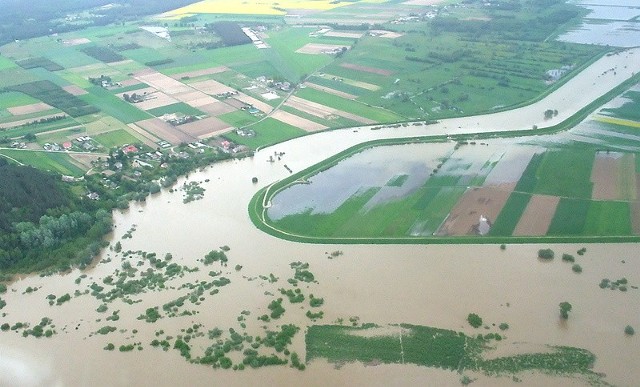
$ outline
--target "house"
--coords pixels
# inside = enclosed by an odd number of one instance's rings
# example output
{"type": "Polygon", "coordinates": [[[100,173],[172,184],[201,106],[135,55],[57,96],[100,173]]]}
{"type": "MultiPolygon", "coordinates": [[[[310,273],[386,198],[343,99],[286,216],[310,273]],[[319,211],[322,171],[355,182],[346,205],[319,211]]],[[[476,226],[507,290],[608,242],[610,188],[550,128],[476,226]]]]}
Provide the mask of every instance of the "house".
{"type": "Polygon", "coordinates": [[[136,153],[138,152],[138,148],[136,146],[132,145],[127,145],[122,148],[122,151],[126,154],[132,153],[136,153]]]}
{"type": "Polygon", "coordinates": [[[70,142],[64,142],[62,145],[65,150],[67,150],[71,149],[72,145],[72,143],[70,142]]]}
{"type": "Polygon", "coordinates": [[[482,215],[481,215],[479,219],[479,222],[477,228],[478,234],[482,236],[487,235],[489,232],[491,227],[491,223],[487,218],[482,215]]]}

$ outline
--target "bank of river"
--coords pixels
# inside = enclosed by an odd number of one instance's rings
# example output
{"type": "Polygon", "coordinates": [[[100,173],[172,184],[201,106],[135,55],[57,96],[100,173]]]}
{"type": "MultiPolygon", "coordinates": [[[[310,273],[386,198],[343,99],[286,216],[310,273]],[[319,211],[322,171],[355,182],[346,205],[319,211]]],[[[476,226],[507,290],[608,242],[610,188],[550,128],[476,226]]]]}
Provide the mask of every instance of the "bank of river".
{"type": "MultiPolygon", "coordinates": [[[[120,320],[109,324],[123,330],[105,336],[92,334],[106,323],[96,309],[101,303],[88,295],[74,298],[60,306],[48,306],[47,294],[61,295],[85,288],[93,281],[98,282],[121,266],[120,255],[106,250],[101,257],[112,261],[98,264],[76,285],[80,272],[41,278],[34,275],[13,283],[3,297],[7,302],[3,321],[37,323],[43,316],[53,319],[58,334],[48,339],[25,338],[13,332],[0,332],[0,385],[255,385],[319,385],[338,384],[361,385],[459,385],[460,374],[422,367],[393,365],[369,366],[350,364],[339,369],[322,362],[312,362],[303,373],[285,366],[236,372],[186,363],[174,349],[165,353],[148,345],[159,328],[173,335],[193,323],[222,328],[236,326],[241,310],[250,310],[246,329],[253,334],[261,332],[256,317],[266,312],[267,292],[275,293],[291,275],[290,262],[307,261],[318,282],[300,287],[325,299],[323,324],[356,316],[363,322],[386,324],[405,322],[476,333],[465,321],[467,313],[476,312],[489,324],[507,322],[507,353],[517,343],[564,345],[588,349],[598,357],[593,371],[605,373],[607,382],[632,386],[640,377],[636,364],[640,351],[636,338],[624,336],[623,329],[628,323],[640,330],[640,291],[634,289],[624,292],[599,289],[600,279],[626,277],[631,285],[640,285],[640,259],[636,245],[588,245],[586,255],[577,257],[584,273],[576,274],[557,257],[553,262],[539,262],[535,255],[540,245],[509,245],[504,252],[494,245],[377,246],[373,245],[326,246],[291,243],[257,231],[247,216],[247,204],[258,189],[290,174],[284,164],[296,172],[356,144],[378,138],[527,128],[558,123],[640,69],[640,50],[603,58],[543,101],[517,111],[443,121],[435,125],[378,129],[363,128],[326,132],[293,140],[259,151],[253,158],[220,163],[188,176],[190,181],[199,181],[206,190],[204,199],[183,205],[180,192],[163,192],[126,212],[116,214],[113,244],[134,226],[133,238],[120,240],[124,249],[173,254],[175,262],[192,266],[209,251],[224,245],[231,246],[229,267],[219,269],[232,283],[197,307],[198,315],[162,319],[153,325],[136,319],[146,309],[170,301],[172,291],[143,293],[132,297],[142,301],[131,306],[116,300],[109,310],[120,309],[120,320]],[[141,342],[144,350],[122,353],[102,350],[107,342],[122,343],[141,342]],[[558,303],[569,300],[574,308],[568,321],[562,324],[558,316],[558,303]],[[275,284],[250,279],[272,273],[281,279],[275,284]],[[558,117],[544,122],[542,113],[550,107],[559,110],[558,117]],[[272,163],[265,161],[275,152],[284,152],[282,160],[272,163]],[[327,253],[338,250],[344,254],[329,260],[327,253]],[[28,287],[39,288],[34,293],[22,294],[28,287]],[[250,182],[255,175],[259,184],[250,182]]],[[[526,384],[561,385],[580,382],[538,375],[518,375],[526,384]]],[[[312,322],[290,304],[281,322],[304,326],[312,322]]],[[[511,378],[493,378],[478,375],[474,385],[512,384],[511,378]]],[[[556,254],[576,252],[583,245],[553,245],[556,254]]],[[[304,339],[302,331],[294,338],[292,349],[304,355],[304,339]]],[[[184,281],[206,279],[208,269],[186,275],[184,281]]]]}

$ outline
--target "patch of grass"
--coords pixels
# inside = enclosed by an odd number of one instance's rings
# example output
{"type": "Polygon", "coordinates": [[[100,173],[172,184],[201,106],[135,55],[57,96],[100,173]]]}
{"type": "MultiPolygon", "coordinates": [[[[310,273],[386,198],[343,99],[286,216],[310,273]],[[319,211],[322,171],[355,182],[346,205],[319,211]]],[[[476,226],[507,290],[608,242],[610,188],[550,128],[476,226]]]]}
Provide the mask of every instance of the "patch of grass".
{"type": "Polygon", "coordinates": [[[548,230],[547,235],[582,235],[583,233],[590,205],[590,201],[577,199],[561,198],[548,230]]]}
{"type": "Polygon", "coordinates": [[[631,218],[631,213],[628,202],[596,201],[592,201],[587,212],[584,230],[584,235],[631,235],[632,231],[631,218]]]}
{"type": "Polygon", "coordinates": [[[198,116],[204,115],[203,112],[182,102],[177,103],[153,109],[147,110],[147,113],[151,114],[157,117],[159,117],[165,114],[181,113],[185,115],[198,116]]]}
{"type": "Polygon", "coordinates": [[[97,107],[105,113],[113,117],[126,124],[145,119],[154,118],[149,114],[140,110],[115,96],[108,91],[100,87],[94,86],[86,90],[90,93],[80,96],[80,98],[90,104],[97,107]]]}
{"type": "Polygon", "coordinates": [[[123,129],[119,129],[112,131],[95,135],[91,138],[103,145],[107,149],[114,147],[121,146],[127,144],[137,143],[138,139],[125,130],[123,129]]]}
{"type": "Polygon", "coordinates": [[[63,153],[41,152],[30,152],[17,150],[3,149],[0,153],[25,164],[30,165],[39,169],[56,172],[65,175],[80,176],[85,172],[74,163],[69,155],[63,153]]]}
{"type": "Polygon", "coordinates": [[[590,180],[592,167],[595,156],[594,151],[590,149],[586,150],[572,149],[571,150],[553,151],[546,152],[543,160],[537,171],[538,182],[535,188],[535,193],[552,195],[573,198],[589,199],[591,197],[593,185],[590,180]]]}
{"type": "Polygon", "coordinates": [[[243,137],[233,133],[225,134],[225,137],[237,143],[249,146],[251,148],[255,149],[258,147],[275,144],[293,138],[300,136],[306,133],[305,131],[296,127],[281,122],[272,118],[268,118],[253,125],[249,126],[249,128],[255,131],[256,135],[252,137],[243,137]]]}

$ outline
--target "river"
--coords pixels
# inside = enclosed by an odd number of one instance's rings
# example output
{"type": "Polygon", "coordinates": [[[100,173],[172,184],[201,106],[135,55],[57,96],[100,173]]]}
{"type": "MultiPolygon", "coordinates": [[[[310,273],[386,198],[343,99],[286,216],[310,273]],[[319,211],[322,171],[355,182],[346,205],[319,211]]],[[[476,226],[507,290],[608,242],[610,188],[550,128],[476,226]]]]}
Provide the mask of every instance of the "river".
{"type": "MultiPolygon", "coordinates": [[[[318,133],[260,150],[254,157],[220,163],[189,175],[187,181],[199,181],[206,190],[203,200],[182,204],[182,192],[163,192],[115,216],[114,242],[135,225],[132,239],[122,239],[123,249],[173,254],[175,261],[190,266],[212,249],[229,245],[230,267],[221,269],[232,283],[197,307],[198,315],[163,319],[152,325],[135,319],[148,308],[171,300],[172,292],[147,292],[134,297],[142,302],[130,306],[117,301],[109,308],[121,310],[120,320],[112,324],[123,330],[104,336],[92,334],[106,323],[97,319],[106,317],[95,311],[100,302],[89,296],[80,296],[60,306],[48,306],[46,295],[72,293],[113,273],[121,264],[119,254],[105,250],[100,258],[112,261],[95,265],[78,286],[79,271],[46,277],[29,276],[14,283],[3,297],[7,302],[3,321],[36,323],[46,316],[53,320],[58,334],[48,339],[24,338],[12,332],[0,332],[0,385],[243,385],[460,385],[460,374],[417,366],[348,364],[339,369],[322,361],[311,362],[304,373],[284,366],[236,373],[187,363],[174,349],[166,353],[148,346],[158,329],[174,333],[193,323],[224,327],[236,326],[240,311],[251,310],[246,329],[252,333],[261,331],[255,317],[265,312],[269,292],[274,293],[291,274],[290,261],[307,261],[318,282],[303,288],[325,299],[323,324],[358,315],[360,321],[380,324],[407,323],[452,329],[475,334],[465,321],[468,312],[479,313],[488,324],[507,322],[510,326],[502,351],[511,352],[524,345],[565,345],[586,348],[598,357],[593,371],[605,373],[608,383],[633,386],[640,379],[638,338],[624,336],[623,329],[628,324],[640,329],[640,293],[636,288],[625,292],[599,289],[600,279],[626,277],[631,285],[640,285],[640,258],[635,244],[587,245],[587,254],[577,258],[584,271],[580,274],[573,273],[570,266],[557,258],[552,262],[540,262],[536,257],[540,245],[508,245],[504,252],[494,245],[322,245],[294,243],[274,238],[256,229],[248,218],[247,204],[258,189],[288,175],[285,164],[296,172],[360,142],[378,138],[530,128],[533,124],[543,127],[563,120],[640,69],[640,49],[604,57],[544,100],[516,111],[442,121],[436,125],[373,129],[367,127],[318,133]],[[140,341],[145,349],[128,353],[110,352],[102,349],[108,341],[118,344],[140,341]],[[563,325],[558,318],[558,302],[568,301],[574,304],[570,319],[563,325]],[[272,273],[282,279],[274,285],[254,278],[272,273]],[[545,122],[543,112],[550,107],[559,110],[558,116],[545,122]],[[285,152],[280,161],[272,163],[266,161],[273,152],[285,152]],[[341,250],[343,254],[330,260],[327,252],[341,250]],[[241,271],[233,270],[234,265],[242,265],[241,271]],[[23,294],[28,287],[38,290],[23,294]],[[250,182],[255,175],[259,184],[250,182]]],[[[526,373],[517,376],[527,385],[580,385],[579,381],[526,373]]],[[[284,322],[304,326],[311,323],[303,314],[289,306],[284,322]]],[[[474,385],[513,385],[512,379],[471,375],[478,378],[474,385]]],[[[558,255],[564,252],[574,254],[582,245],[550,245],[558,255]]],[[[294,338],[293,349],[304,355],[304,339],[302,331],[294,338]]],[[[182,281],[195,281],[206,276],[205,272],[188,273],[182,281]]]]}

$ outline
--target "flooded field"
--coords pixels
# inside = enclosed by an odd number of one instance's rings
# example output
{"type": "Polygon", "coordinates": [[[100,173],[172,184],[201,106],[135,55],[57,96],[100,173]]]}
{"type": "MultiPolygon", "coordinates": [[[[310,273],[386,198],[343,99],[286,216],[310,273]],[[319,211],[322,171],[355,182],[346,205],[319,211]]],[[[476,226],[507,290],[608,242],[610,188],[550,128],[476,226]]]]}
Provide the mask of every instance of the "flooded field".
{"type": "Polygon", "coordinates": [[[637,46],[640,39],[640,24],[637,19],[640,14],[640,9],[626,2],[613,0],[593,1],[577,1],[576,3],[589,11],[581,25],[577,28],[569,31],[558,37],[559,41],[587,44],[605,45],[616,47],[633,47],[637,46]]]}
{"type": "MultiPolygon", "coordinates": [[[[319,359],[310,362],[304,372],[287,366],[231,371],[188,362],[174,346],[178,337],[192,336],[191,354],[202,356],[215,339],[208,339],[208,332],[220,328],[223,339],[229,336],[229,328],[257,339],[290,323],[300,328],[286,348],[305,358],[304,330],[309,325],[347,323],[351,319],[383,325],[403,323],[451,329],[470,335],[497,331],[493,324],[510,324],[495,352],[512,354],[550,344],[583,348],[597,356],[593,371],[602,374],[605,381],[617,385],[633,385],[640,377],[636,364],[640,354],[637,338],[623,334],[626,324],[639,329],[640,293],[640,258],[635,244],[507,245],[504,251],[495,245],[333,245],[294,243],[278,239],[256,229],[247,215],[247,204],[259,189],[289,175],[288,167],[296,172],[363,141],[381,138],[530,127],[531,123],[549,124],[565,118],[632,72],[620,64],[639,55],[637,51],[597,63],[584,78],[574,78],[571,91],[561,90],[545,100],[515,113],[458,119],[425,126],[332,131],[297,139],[258,151],[253,158],[220,163],[187,177],[206,189],[203,199],[183,204],[183,191],[163,192],[123,213],[116,213],[111,249],[106,249],[92,269],[45,277],[30,276],[16,280],[1,297],[6,301],[2,321],[12,325],[28,323],[31,330],[45,317],[52,320],[46,327],[57,332],[49,338],[23,337],[24,327],[0,332],[0,385],[221,385],[328,385],[459,385],[460,373],[413,365],[331,364],[319,359]],[[96,296],[112,289],[108,279],[122,276],[143,283],[146,276],[162,273],[165,286],[135,288],[109,302],[107,311],[99,312],[105,300],[96,296]],[[296,275],[291,262],[307,263],[314,281],[296,283],[306,298],[304,304],[293,304],[280,290],[295,289],[290,280],[296,275]],[[325,299],[320,309],[325,314],[314,322],[307,316],[310,294],[325,299]],[[205,255],[228,245],[228,264],[204,263],[205,255]],[[286,313],[267,322],[257,319],[270,311],[271,302],[280,297],[286,313]],[[150,253],[176,264],[179,270],[171,275],[150,260],[150,253]],[[628,281],[628,291],[604,289],[598,285],[604,279],[628,281]],[[472,329],[466,321],[468,313],[479,313],[489,328],[472,329]],[[568,321],[560,320],[557,306],[566,300],[574,306],[568,321]],[[188,296],[174,317],[162,307],[184,295],[188,296]],[[556,259],[544,263],[537,258],[538,249],[550,247],[556,252],[556,259]],[[559,256],[571,253],[583,270],[579,275],[559,256]],[[559,117],[544,123],[542,113],[549,106],[558,106],[559,117]],[[619,66],[618,78],[608,72],[594,88],[591,80],[613,66],[619,66]],[[166,352],[153,346],[153,340],[171,337],[171,347],[166,352]],[[266,159],[275,152],[284,152],[282,160],[270,164],[266,159]],[[191,299],[192,292],[210,284],[215,286],[191,299]],[[150,323],[156,307],[161,318],[150,323]],[[584,246],[588,249],[583,255],[575,255],[584,246]],[[102,335],[105,326],[116,329],[102,335]],[[104,350],[111,342],[116,350],[104,350]]],[[[526,385],[584,385],[584,380],[522,372],[516,376],[526,385]]],[[[511,376],[491,377],[481,374],[469,374],[478,386],[516,385],[511,376]]],[[[242,361],[242,354],[231,350],[228,355],[235,365],[242,361]]],[[[494,177],[496,182],[508,178],[507,174],[494,177]]]]}

